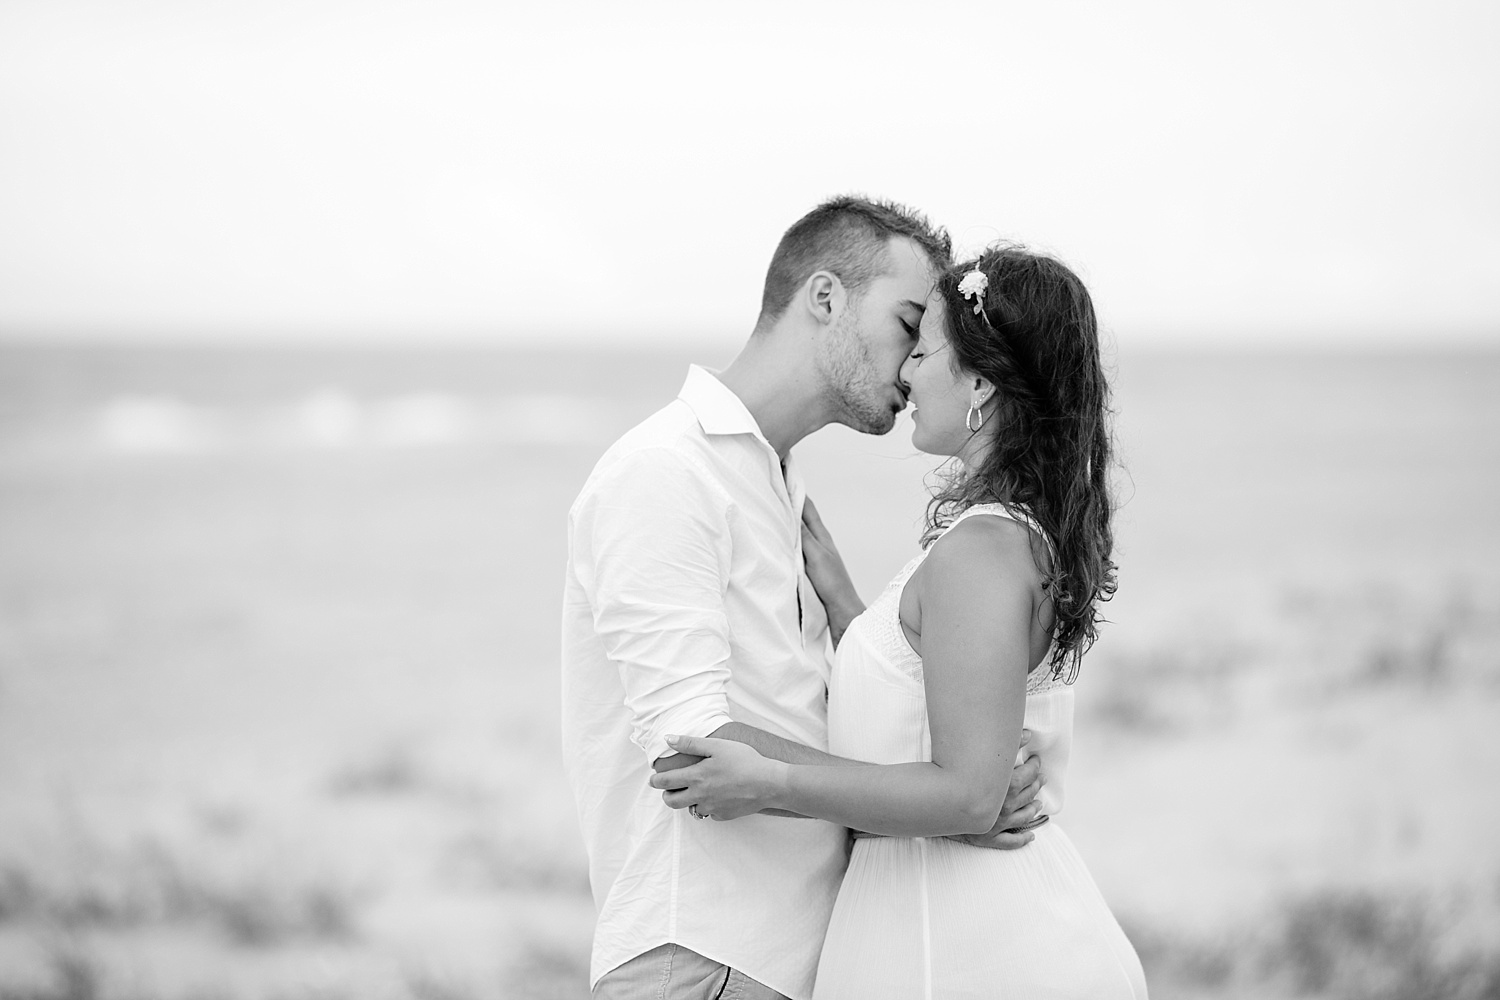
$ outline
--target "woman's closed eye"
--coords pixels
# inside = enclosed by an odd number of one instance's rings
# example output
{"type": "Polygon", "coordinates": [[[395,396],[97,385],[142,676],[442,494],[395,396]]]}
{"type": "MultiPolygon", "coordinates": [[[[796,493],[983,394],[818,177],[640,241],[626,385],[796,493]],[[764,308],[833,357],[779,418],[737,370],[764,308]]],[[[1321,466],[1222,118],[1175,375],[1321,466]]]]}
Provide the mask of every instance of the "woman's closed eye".
{"type": "Polygon", "coordinates": [[[931,356],[949,345],[946,343],[940,345],[934,349],[930,349],[923,344],[919,343],[909,356],[909,360],[913,361],[920,365],[925,358],[931,356]]]}

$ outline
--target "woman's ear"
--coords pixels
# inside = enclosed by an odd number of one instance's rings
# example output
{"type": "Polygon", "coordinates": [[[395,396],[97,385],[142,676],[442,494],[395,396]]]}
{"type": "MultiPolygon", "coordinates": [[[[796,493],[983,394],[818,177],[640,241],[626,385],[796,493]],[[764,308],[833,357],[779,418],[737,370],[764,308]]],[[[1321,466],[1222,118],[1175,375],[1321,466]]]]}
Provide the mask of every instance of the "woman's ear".
{"type": "Polygon", "coordinates": [[[971,400],[972,406],[981,407],[987,403],[994,394],[995,387],[989,380],[981,376],[975,376],[972,381],[971,400]]]}

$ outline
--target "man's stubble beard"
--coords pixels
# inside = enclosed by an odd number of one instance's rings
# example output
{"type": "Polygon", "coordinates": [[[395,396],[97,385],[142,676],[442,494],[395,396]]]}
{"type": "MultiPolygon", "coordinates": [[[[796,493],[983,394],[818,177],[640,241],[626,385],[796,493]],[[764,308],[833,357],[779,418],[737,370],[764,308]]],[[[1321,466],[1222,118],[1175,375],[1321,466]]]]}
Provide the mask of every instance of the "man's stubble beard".
{"type": "Polygon", "coordinates": [[[888,402],[888,385],[882,383],[866,342],[862,336],[852,303],[839,318],[815,357],[815,362],[826,396],[835,408],[834,420],[863,433],[881,435],[889,432],[895,425],[895,414],[888,402]]]}

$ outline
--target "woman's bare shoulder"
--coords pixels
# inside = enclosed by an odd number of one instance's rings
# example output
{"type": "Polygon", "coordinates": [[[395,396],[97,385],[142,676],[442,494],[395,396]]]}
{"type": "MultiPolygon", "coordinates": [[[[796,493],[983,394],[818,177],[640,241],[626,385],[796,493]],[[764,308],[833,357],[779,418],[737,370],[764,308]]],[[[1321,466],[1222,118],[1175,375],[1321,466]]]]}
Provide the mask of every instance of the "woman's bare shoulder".
{"type": "Polygon", "coordinates": [[[1003,579],[1036,587],[1041,585],[1033,548],[1034,532],[1022,522],[1003,516],[974,515],[965,518],[935,541],[922,569],[929,580],[951,577],[962,579],[1003,579]]]}

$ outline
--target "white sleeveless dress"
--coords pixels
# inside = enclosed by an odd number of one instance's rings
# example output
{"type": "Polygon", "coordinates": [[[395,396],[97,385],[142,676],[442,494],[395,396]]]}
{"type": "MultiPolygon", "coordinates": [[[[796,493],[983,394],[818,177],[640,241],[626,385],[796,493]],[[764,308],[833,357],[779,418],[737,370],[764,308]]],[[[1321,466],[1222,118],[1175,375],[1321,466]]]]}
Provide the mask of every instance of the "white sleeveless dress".
{"type": "MultiPolygon", "coordinates": [[[[1144,1000],[1147,994],[1141,964],[1057,818],[1062,809],[1074,709],[1073,688],[1044,662],[1028,679],[1025,720],[1048,780],[1038,798],[1051,821],[1036,829],[1036,839],[1022,849],[1003,851],[972,847],[941,838],[860,838],[854,843],[851,861],[839,892],[817,971],[814,1000],[957,1000],[961,998],[1144,1000]]],[[[932,760],[921,659],[911,648],[899,624],[898,607],[902,589],[930,548],[909,563],[846,632],[838,648],[830,682],[829,714],[830,752],[881,764],[932,760]]],[[[1002,505],[988,503],[967,509],[953,523],[982,514],[1011,517],[1002,505]]]]}

